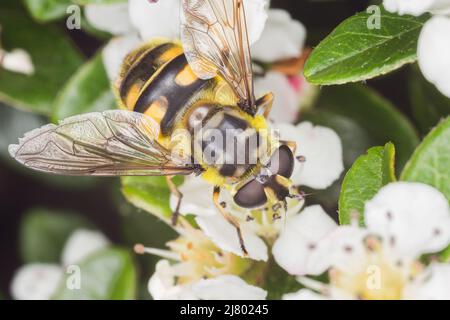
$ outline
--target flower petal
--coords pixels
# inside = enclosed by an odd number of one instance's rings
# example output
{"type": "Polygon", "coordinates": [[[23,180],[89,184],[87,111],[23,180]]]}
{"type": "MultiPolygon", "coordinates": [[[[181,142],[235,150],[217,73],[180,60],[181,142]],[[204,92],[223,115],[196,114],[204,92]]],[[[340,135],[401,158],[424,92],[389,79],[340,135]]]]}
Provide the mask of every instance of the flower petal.
{"type": "MultiPolygon", "coordinates": [[[[144,40],[150,40],[156,37],[165,37],[171,39],[179,39],[180,33],[180,20],[181,0],[169,0],[159,1],[155,3],[150,3],[146,1],[138,0],[129,0],[129,10],[132,23],[139,31],[141,36],[144,40]]],[[[246,17],[250,42],[253,43],[259,39],[264,28],[267,17],[266,9],[268,5],[268,0],[245,0],[245,5],[246,17]]]]}
{"type": "Polygon", "coordinates": [[[5,69],[10,71],[27,75],[34,75],[35,69],[31,57],[25,50],[19,49],[15,49],[10,52],[2,52],[0,47],[0,58],[1,66],[5,69]],[[2,53],[4,55],[2,58],[2,53]]]}
{"type": "MultiPolygon", "coordinates": [[[[186,177],[184,183],[179,187],[179,191],[183,194],[183,197],[179,211],[181,215],[193,214],[199,216],[210,216],[218,214],[217,208],[214,205],[212,200],[213,190],[213,186],[202,179],[197,177],[186,177]]],[[[173,211],[176,209],[178,199],[175,195],[171,195],[170,200],[170,206],[173,211]]]]}
{"type": "Polygon", "coordinates": [[[368,201],[365,206],[365,221],[369,232],[378,234],[390,244],[392,250],[402,258],[418,258],[421,254],[435,252],[445,248],[450,242],[450,211],[448,203],[444,195],[432,187],[421,183],[397,182],[383,187],[372,200],[368,201]]]}
{"type": "Polygon", "coordinates": [[[252,47],[252,56],[255,60],[267,63],[279,61],[300,56],[306,37],[306,29],[300,22],[293,19],[287,11],[280,9],[270,9],[266,25],[260,39],[252,47]]]}
{"type": "Polygon", "coordinates": [[[308,186],[315,189],[324,189],[328,187],[339,178],[344,169],[343,160],[342,144],[338,135],[331,129],[320,126],[314,126],[309,122],[302,122],[296,127],[289,124],[275,124],[280,131],[281,140],[289,140],[297,142],[297,149],[296,156],[301,156],[305,158],[305,162],[296,162],[293,174],[291,178],[295,185],[301,185],[308,186]]]}
{"type": "Polygon", "coordinates": [[[66,266],[78,263],[93,253],[108,246],[109,245],[109,241],[102,233],[94,231],[79,229],[81,230],[77,230],[70,236],[65,245],[62,254],[62,262],[64,266],[66,266]]]}
{"type": "Polygon", "coordinates": [[[13,298],[19,300],[49,300],[55,292],[63,275],[63,270],[58,265],[48,264],[30,264],[24,266],[17,270],[12,281],[11,288],[11,293],[13,298]]]}
{"type": "Polygon", "coordinates": [[[409,14],[417,16],[421,15],[427,12],[438,14],[446,14],[450,13],[450,0],[384,0],[383,4],[386,10],[393,13],[397,12],[401,15],[405,14],[409,14]]]}
{"type": "Polygon", "coordinates": [[[255,91],[257,97],[272,91],[275,97],[270,115],[270,120],[277,122],[281,122],[294,123],[298,118],[300,107],[300,96],[291,85],[288,78],[281,73],[272,71],[265,74],[265,76],[255,78],[255,91]]]}
{"type": "Polygon", "coordinates": [[[346,226],[340,226],[333,231],[320,242],[318,249],[315,253],[323,259],[323,265],[327,264],[339,270],[349,274],[356,274],[361,272],[365,272],[367,252],[366,246],[364,241],[368,234],[366,230],[358,227],[345,225],[346,226]]]}
{"type": "Polygon", "coordinates": [[[173,268],[167,260],[160,260],[156,265],[155,272],[149,280],[148,285],[148,290],[154,300],[192,300],[196,299],[195,295],[191,291],[189,285],[183,286],[179,285],[175,285],[175,274],[173,268]]]}
{"type": "Polygon", "coordinates": [[[129,11],[131,22],[138,31],[143,40],[151,40],[160,37],[164,37],[172,40],[180,38],[180,11],[181,5],[180,0],[164,0],[153,3],[147,1],[137,0],[129,0],[129,11]]]}
{"type": "Polygon", "coordinates": [[[239,277],[230,275],[224,275],[216,278],[203,280],[196,283],[192,286],[192,290],[196,297],[202,300],[262,300],[266,299],[267,293],[265,290],[248,284],[239,277]]]}
{"type": "Polygon", "coordinates": [[[417,52],[419,65],[422,72],[426,79],[435,85],[442,93],[450,98],[450,38],[448,32],[450,29],[450,17],[436,16],[426,22],[425,25],[422,29],[418,42],[418,48],[417,52]]]}
{"type": "Polygon", "coordinates": [[[115,81],[119,75],[120,69],[124,59],[133,49],[137,47],[140,42],[140,40],[137,34],[129,34],[129,35],[118,37],[112,38],[104,48],[102,52],[103,63],[105,67],[108,77],[111,81],[115,81]]]}
{"type": "Polygon", "coordinates": [[[289,293],[285,294],[282,296],[282,300],[324,300],[328,299],[326,297],[308,289],[301,289],[298,291],[293,293],[289,293]]]}
{"type": "MultiPolygon", "coordinates": [[[[229,223],[218,213],[216,215],[197,217],[196,221],[207,237],[208,237],[221,249],[239,256],[244,257],[239,241],[236,229],[229,223]]],[[[267,247],[263,240],[257,236],[246,227],[246,225],[241,223],[241,228],[242,234],[248,254],[249,259],[267,261],[268,258],[267,247]]]]}
{"type": "Polygon", "coordinates": [[[267,10],[269,6],[270,1],[266,0],[244,0],[247,28],[248,31],[250,44],[254,44],[256,42],[260,39],[265,28],[266,22],[268,18],[267,10]]]}
{"type": "Polygon", "coordinates": [[[132,25],[131,25],[128,13],[128,7],[127,3],[114,3],[112,4],[89,4],[85,6],[85,16],[89,23],[94,27],[99,30],[108,32],[112,34],[121,35],[126,34],[132,31],[132,25]]]}
{"type": "Polygon", "coordinates": [[[285,227],[282,231],[280,236],[276,241],[273,247],[272,252],[277,263],[289,273],[293,275],[320,274],[326,270],[329,265],[323,262],[320,256],[314,254],[319,244],[320,240],[332,232],[337,226],[335,222],[327,215],[320,205],[315,205],[306,208],[299,214],[289,218],[285,227]]]}
{"type": "Polygon", "coordinates": [[[423,276],[416,279],[405,287],[403,294],[405,299],[422,300],[450,300],[450,292],[449,288],[450,282],[450,264],[434,263],[428,267],[423,276]]]}

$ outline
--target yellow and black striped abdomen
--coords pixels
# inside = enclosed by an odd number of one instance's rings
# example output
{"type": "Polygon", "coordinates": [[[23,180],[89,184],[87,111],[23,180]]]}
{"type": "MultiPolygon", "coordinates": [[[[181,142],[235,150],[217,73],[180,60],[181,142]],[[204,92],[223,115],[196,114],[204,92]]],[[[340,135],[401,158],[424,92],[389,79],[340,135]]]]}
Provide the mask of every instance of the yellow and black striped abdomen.
{"type": "Polygon", "coordinates": [[[162,135],[170,134],[177,116],[186,106],[187,102],[207,85],[208,81],[202,80],[195,76],[189,65],[180,45],[170,42],[153,42],[140,48],[128,55],[124,62],[118,87],[120,98],[125,107],[129,110],[146,114],[159,122],[162,135]]]}

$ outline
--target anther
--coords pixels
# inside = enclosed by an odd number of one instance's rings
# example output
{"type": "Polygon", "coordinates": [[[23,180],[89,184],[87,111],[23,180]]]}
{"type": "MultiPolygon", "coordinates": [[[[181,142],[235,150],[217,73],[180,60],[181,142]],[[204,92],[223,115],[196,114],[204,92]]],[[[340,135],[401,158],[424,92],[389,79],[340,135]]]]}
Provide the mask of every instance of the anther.
{"type": "Polygon", "coordinates": [[[306,161],[306,157],[301,155],[299,156],[298,157],[297,155],[296,160],[301,163],[305,163],[306,161]]]}
{"type": "Polygon", "coordinates": [[[141,255],[145,254],[145,246],[141,244],[136,244],[134,247],[134,249],[135,253],[141,255]]]}

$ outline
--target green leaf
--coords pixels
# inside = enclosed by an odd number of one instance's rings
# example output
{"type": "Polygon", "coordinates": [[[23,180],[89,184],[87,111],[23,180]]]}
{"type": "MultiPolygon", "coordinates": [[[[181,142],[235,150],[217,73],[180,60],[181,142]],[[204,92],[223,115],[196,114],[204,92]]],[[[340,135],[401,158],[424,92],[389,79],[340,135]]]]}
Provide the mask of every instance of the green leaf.
{"type": "Polygon", "coordinates": [[[72,0],[24,0],[25,5],[30,13],[32,17],[39,21],[46,22],[58,19],[66,15],[66,11],[68,6],[72,4],[72,0]]]}
{"type": "Polygon", "coordinates": [[[420,182],[430,185],[441,191],[447,198],[450,203],[450,116],[443,121],[427,135],[419,147],[418,147],[405,167],[401,175],[401,180],[405,181],[420,182]]]}
{"type": "Polygon", "coordinates": [[[135,298],[136,294],[136,270],[131,256],[129,252],[125,250],[116,248],[110,248],[95,253],[87,258],[79,264],[81,275],[81,289],[69,289],[66,284],[74,274],[67,274],[53,298],[57,300],[131,300],[135,298]]]}
{"type": "Polygon", "coordinates": [[[326,110],[351,119],[360,126],[365,129],[368,135],[371,139],[371,146],[384,145],[389,142],[393,142],[397,149],[397,169],[401,169],[410,157],[419,143],[419,139],[416,131],[408,119],[398,111],[391,103],[374,91],[362,85],[352,84],[353,85],[337,86],[324,88],[318,103],[320,107],[326,110]]]}
{"type": "Polygon", "coordinates": [[[110,82],[106,74],[103,63],[101,54],[97,54],[93,59],[89,61],[77,71],[67,83],[58,96],[55,101],[53,119],[58,120],[71,116],[84,113],[107,110],[116,108],[116,102],[110,86],[110,82]]]}
{"type": "Polygon", "coordinates": [[[315,48],[306,63],[304,73],[310,83],[325,85],[340,84],[367,80],[387,73],[399,68],[405,64],[416,61],[417,40],[421,29],[428,16],[414,17],[405,15],[401,16],[387,12],[383,9],[381,13],[381,29],[368,29],[368,22],[372,14],[365,12],[359,13],[343,22],[315,48]]]}
{"type": "Polygon", "coordinates": [[[90,223],[80,216],[72,213],[53,211],[45,209],[34,209],[26,213],[20,227],[20,251],[21,257],[24,263],[42,262],[55,263],[60,263],[60,255],[67,239],[76,229],[92,227],[90,223]]]}
{"type": "Polygon", "coordinates": [[[441,252],[439,256],[440,256],[441,261],[446,262],[446,263],[450,262],[450,246],[449,246],[441,252]]]}
{"type": "MultiPolygon", "coordinates": [[[[267,300],[279,300],[284,294],[289,293],[295,292],[302,288],[302,285],[297,281],[295,277],[289,274],[283,269],[279,266],[272,259],[267,263],[263,263],[265,264],[266,278],[264,279],[263,288],[268,291],[267,300]]],[[[252,271],[259,271],[255,266],[252,271]]],[[[259,277],[261,277],[261,272],[259,272],[259,277]]]]}
{"type": "MultiPolygon", "coordinates": [[[[166,222],[169,223],[172,213],[170,206],[170,191],[164,177],[124,177],[121,179],[122,183],[122,192],[127,200],[135,206],[152,214],[166,222]]],[[[183,178],[177,178],[177,183],[181,182],[183,178]]]]}
{"type": "Polygon", "coordinates": [[[365,202],[373,198],[380,188],[385,185],[396,180],[394,167],[395,159],[395,147],[391,142],[382,147],[376,147],[369,149],[367,154],[358,158],[346,175],[343,182],[339,202],[339,219],[341,224],[350,224],[353,212],[358,212],[361,226],[364,224],[364,206],[365,202]]]}
{"type": "Polygon", "coordinates": [[[409,83],[410,101],[414,118],[418,124],[422,133],[427,134],[441,119],[450,115],[450,99],[439,92],[435,86],[424,78],[417,66],[411,69],[409,79],[409,83]]]}
{"type": "Polygon", "coordinates": [[[17,48],[25,49],[30,55],[35,68],[35,73],[31,76],[16,73],[1,69],[0,75],[0,100],[8,104],[25,110],[48,115],[52,114],[52,105],[55,97],[62,86],[77,69],[81,65],[83,60],[79,52],[61,32],[51,26],[43,26],[33,21],[22,12],[3,8],[0,12],[0,24],[2,28],[1,39],[2,45],[7,51],[17,48]]]}

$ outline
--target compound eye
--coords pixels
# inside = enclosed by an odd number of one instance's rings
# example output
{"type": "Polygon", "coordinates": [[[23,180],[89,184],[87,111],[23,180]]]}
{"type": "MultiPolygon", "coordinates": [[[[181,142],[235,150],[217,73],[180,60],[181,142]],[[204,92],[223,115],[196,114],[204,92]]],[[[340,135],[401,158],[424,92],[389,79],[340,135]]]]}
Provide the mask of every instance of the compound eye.
{"type": "Polygon", "coordinates": [[[291,150],[288,146],[283,145],[272,155],[271,159],[267,168],[273,175],[280,175],[287,178],[290,178],[293,172],[294,167],[294,163],[295,163],[293,154],[291,150]]]}
{"type": "Polygon", "coordinates": [[[267,201],[266,195],[264,191],[264,186],[256,180],[252,180],[246,184],[241,188],[238,191],[234,197],[234,200],[236,204],[244,208],[250,209],[260,207],[264,205],[267,201]]]}

